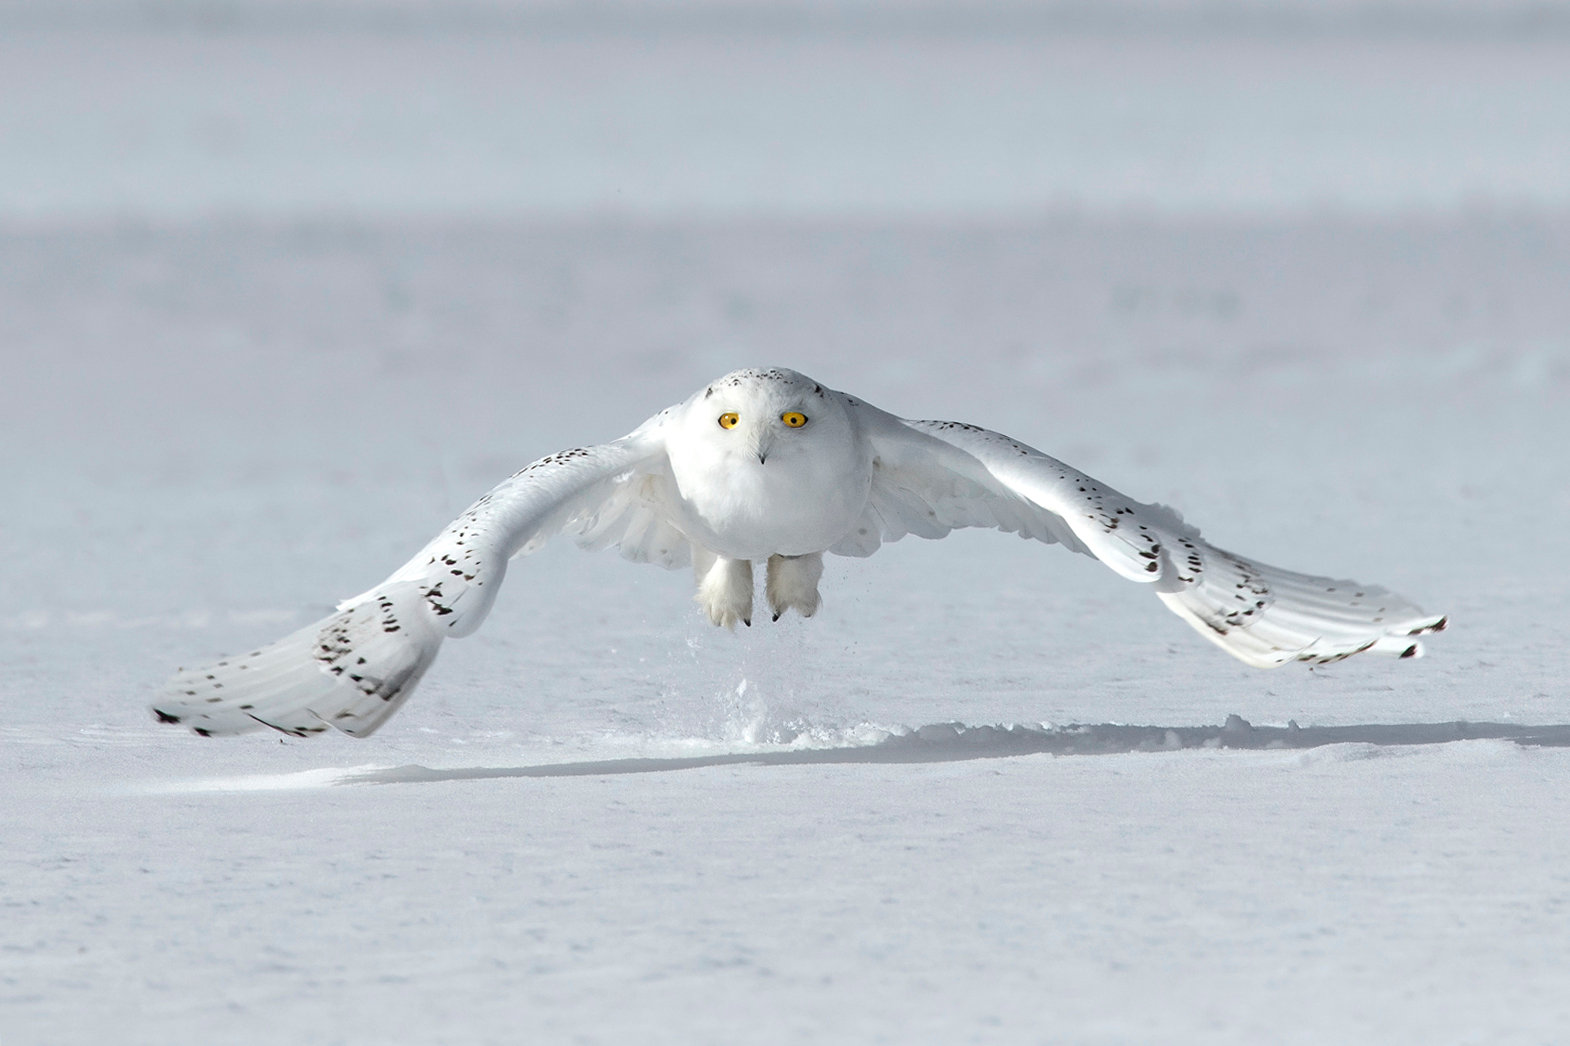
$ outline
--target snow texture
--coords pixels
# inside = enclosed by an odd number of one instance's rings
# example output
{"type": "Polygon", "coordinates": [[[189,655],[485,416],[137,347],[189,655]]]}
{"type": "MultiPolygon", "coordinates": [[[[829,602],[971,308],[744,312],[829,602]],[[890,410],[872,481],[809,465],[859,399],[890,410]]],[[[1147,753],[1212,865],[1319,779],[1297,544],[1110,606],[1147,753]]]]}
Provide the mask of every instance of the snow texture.
{"type": "Polygon", "coordinates": [[[0,540],[0,1043],[1547,1042],[1570,1024],[1569,580],[1555,542],[1570,520],[1570,187],[1566,42],[1556,34],[1262,33],[707,33],[690,21],[648,33],[227,23],[151,15],[103,24],[37,20],[0,35],[0,540]],[[716,631],[691,602],[691,578],[554,542],[514,565],[484,629],[438,658],[412,701],[373,738],[198,738],[153,722],[144,709],[173,669],[255,649],[374,583],[498,478],[547,453],[602,441],[734,366],[789,365],[907,415],[982,422],[1201,525],[1210,541],[1292,569],[1368,579],[1452,616],[1425,658],[1251,670],[1086,557],[981,530],[826,561],[819,612],[716,631]]]}

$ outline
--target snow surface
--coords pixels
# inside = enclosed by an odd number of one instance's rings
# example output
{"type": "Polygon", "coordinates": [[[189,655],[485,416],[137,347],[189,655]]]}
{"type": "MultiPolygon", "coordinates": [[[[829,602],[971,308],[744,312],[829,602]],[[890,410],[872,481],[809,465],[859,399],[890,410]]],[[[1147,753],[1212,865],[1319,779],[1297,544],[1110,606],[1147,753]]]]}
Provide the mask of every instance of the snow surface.
{"type": "Polygon", "coordinates": [[[0,1043],[1020,1042],[1550,1042],[1570,1023],[1570,578],[1559,543],[1570,524],[1570,60],[1563,39],[1158,37],[1090,39],[1088,95],[1064,89],[1064,36],[985,45],[973,36],[714,37],[683,29],[650,38],[485,33],[464,62],[465,33],[163,26],[147,23],[0,32],[0,476],[0,709],[0,1043]],[[1383,583],[1453,618],[1424,660],[1251,671],[1202,641],[1147,593],[1087,559],[989,532],[901,542],[866,560],[831,560],[820,617],[726,634],[700,624],[688,577],[555,545],[516,565],[484,630],[449,645],[417,696],[374,738],[204,740],[154,723],[144,707],[173,667],[278,636],[380,578],[491,483],[542,453],[613,437],[732,366],[788,364],[900,414],[981,422],[1029,441],[1141,499],[1173,503],[1219,544],[1273,563],[1383,583]],[[718,67],[771,115],[765,128],[711,120],[718,67]],[[658,149],[624,148],[640,69],[664,123],[658,149]],[[1027,111],[1107,134],[1102,153],[1030,139],[1027,111]],[[921,119],[899,101],[899,68],[964,106],[921,119]],[[407,70],[440,70],[430,109],[403,108],[407,70]],[[546,93],[552,113],[512,122],[520,77],[546,93]],[[567,78],[593,59],[619,72],[585,96],[567,78]],[[547,123],[561,136],[526,161],[508,143],[547,123]],[[827,88],[822,106],[776,92],[789,73],[827,88]],[[1172,92],[1202,48],[1212,87],[1172,92]],[[1191,179],[1169,178],[1185,134],[1192,127],[1191,179]],[[1339,68],[1351,96],[1315,86],[1339,68]]]}

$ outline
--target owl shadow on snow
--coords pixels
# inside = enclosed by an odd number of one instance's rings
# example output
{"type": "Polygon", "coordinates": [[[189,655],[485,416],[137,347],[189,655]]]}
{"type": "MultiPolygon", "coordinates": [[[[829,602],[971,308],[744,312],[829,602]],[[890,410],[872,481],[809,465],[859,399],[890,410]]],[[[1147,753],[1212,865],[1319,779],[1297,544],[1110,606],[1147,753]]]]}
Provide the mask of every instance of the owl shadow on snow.
{"type": "Polygon", "coordinates": [[[593,776],[665,772],[737,765],[778,766],[952,762],[1042,754],[1066,756],[1175,751],[1193,749],[1297,750],[1336,745],[1391,747],[1436,744],[1468,740],[1508,740],[1524,746],[1570,747],[1570,724],[1536,726],[1456,721],[1426,724],[1373,724],[1318,727],[1256,727],[1234,714],[1221,725],[1170,727],[1111,724],[1061,726],[933,724],[891,735],[872,744],[825,748],[796,748],[678,757],[640,757],[508,767],[468,767],[436,769],[413,765],[357,771],[338,779],[337,784],[389,784],[482,779],[593,776]]]}

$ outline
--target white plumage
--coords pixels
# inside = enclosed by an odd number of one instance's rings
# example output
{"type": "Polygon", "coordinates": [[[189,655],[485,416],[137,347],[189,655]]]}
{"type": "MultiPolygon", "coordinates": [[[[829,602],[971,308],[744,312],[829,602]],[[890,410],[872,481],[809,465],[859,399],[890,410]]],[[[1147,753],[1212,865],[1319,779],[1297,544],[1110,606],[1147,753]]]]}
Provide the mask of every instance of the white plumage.
{"type": "Polygon", "coordinates": [[[1263,668],[1295,660],[1322,663],[1369,651],[1413,657],[1422,651],[1414,636],[1443,629],[1446,621],[1381,588],[1280,570],[1216,549],[1169,508],[1140,503],[1009,437],[967,424],[900,419],[791,370],[730,373],[612,443],[550,455],[531,464],[487,493],[383,583],[340,604],[335,614],[248,655],[177,674],[152,708],[159,719],[214,736],[268,727],[301,737],[333,727],[360,738],[375,731],[412,692],[446,638],[468,635],[484,621],[512,557],[531,552],[556,533],[570,533],[587,549],[615,547],[628,559],[696,568],[699,604],[716,625],[752,624],[755,563],[765,563],[765,597],[775,618],[792,609],[808,617],[817,611],[823,552],[862,557],[909,533],[934,539],[962,527],[993,527],[1090,554],[1127,579],[1150,585],[1167,605],[1203,635],[1243,661],[1263,668]]]}

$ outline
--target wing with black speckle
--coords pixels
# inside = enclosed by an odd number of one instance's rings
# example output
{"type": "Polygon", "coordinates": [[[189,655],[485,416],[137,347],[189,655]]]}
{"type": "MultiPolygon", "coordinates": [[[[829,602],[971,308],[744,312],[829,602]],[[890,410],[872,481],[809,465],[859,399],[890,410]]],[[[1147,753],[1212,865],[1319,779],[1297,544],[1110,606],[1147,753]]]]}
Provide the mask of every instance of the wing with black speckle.
{"type": "Polygon", "coordinates": [[[405,701],[435,658],[443,639],[472,633],[488,614],[511,557],[533,551],[551,536],[567,531],[591,547],[617,546],[627,558],[676,566],[689,561],[689,543],[670,523],[670,473],[660,429],[664,413],[615,443],[552,454],[522,469],[478,500],[401,568],[377,586],[340,604],[335,614],[247,655],[176,674],[152,707],[159,721],[184,725],[203,735],[235,734],[269,727],[302,738],[333,727],[358,738],[371,734],[405,701]]]}
{"type": "Polygon", "coordinates": [[[370,735],[404,702],[435,658],[443,638],[430,620],[420,588],[412,582],[386,586],[375,598],[360,602],[264,647],[198,669],[178,671],[152,708],[161,722],[186,725],[202,736],[230,735],[269,728],[300,738],[334,728],[359,738],[370,735]]]}
{"type": "Polygon", "coordinates": [[[1287,571],[1240,557],[1210,545],[1170,507],[1141,503],[1009,436],[957,422],[907,421],[866,406],[862,419],[877,456],[871,500],[864,522],[833,551],[860,556],[907,533],[936,538],[964,525],[992,527],[1063,545],[1096,558],[1127,579],[1150,584],[1167,606],[1214,643],[1251,665],[1266,667],[1296,660],[1325,664],[1364,651],[1414,658],[1423,652],[1416,636],[1444,629],[1447,621],[1380,587],[1287,571]]]}

